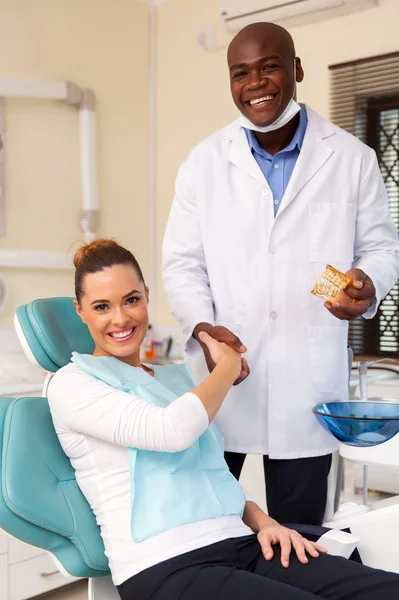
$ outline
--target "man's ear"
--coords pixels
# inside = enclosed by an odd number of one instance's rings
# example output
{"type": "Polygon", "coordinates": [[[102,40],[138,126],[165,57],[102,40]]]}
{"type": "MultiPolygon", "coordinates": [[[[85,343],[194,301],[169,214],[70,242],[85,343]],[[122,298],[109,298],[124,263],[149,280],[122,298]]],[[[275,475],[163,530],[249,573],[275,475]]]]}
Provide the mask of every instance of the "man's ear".
{"type": "Polygon", "coordinates": [[[301,59],[298,57],[295,58],[296,66],[296,82],[300,83],[301,82],[303,81],[304,77],[304,71],[301,63],[301,59]]]}
{"type": "Polygon", "coordinates": [[[73,300],[73,301],[75,308],[76,312],[83,322],[84,324],[85,322],[85,321],[83,317],[82,309],[80,305],[76,299],[73,300]]]}

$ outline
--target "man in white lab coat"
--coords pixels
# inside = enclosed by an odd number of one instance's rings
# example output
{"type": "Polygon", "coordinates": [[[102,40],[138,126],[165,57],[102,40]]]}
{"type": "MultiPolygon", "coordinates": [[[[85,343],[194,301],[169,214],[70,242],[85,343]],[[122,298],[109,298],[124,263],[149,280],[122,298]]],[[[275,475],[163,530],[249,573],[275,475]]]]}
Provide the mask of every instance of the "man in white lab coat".
{"type": "Polygon", "coordinates": [[[248,349],[237,385],[227,397],[216,419],[225,437],[226,458],[233,473],[239,476],[246,453],[263,454],[269,515],[281,522],[320,524],[324,514],[331,457],[338,444],[317,422],[311,408],[319,403],[347,399],[347,322],[358,317],[373,318],[379,303],[399,278],[399,248],[397,231],[389,215],[387,196],[374,151],[306,106],[295,104],[296,86],[304,77],[300,59],[296,57],[290,33],[274,24],[258,23],[239,31],[227,50],[233,100],[241,113],[240,118],[197,145],[179,170],[175,194],[164,241],[164,282],[172,311],[183,327],[189,355],[204,357],[209,371],[214,366],[206,349],[197,341],[200,330],[238,349],[242,342],[248,349]],[[315,279],[319,278],[327,263],[349,274],[353,281],[336,303],[326,303],[310,294],[315,279]]]}

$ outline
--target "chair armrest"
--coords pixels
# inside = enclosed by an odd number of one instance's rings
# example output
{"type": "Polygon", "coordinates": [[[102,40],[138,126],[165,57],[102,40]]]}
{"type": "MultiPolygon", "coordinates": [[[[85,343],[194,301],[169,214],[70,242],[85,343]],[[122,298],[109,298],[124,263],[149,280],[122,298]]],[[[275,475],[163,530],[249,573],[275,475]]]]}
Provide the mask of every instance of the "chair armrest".
{"type": "Polygon", "coordinates": [[[330,555],[339,556],[346,558],[349,558],[358,545],[360,538],[350,533],[335,529],[332,529],[325,533],[318,539],[318,543],[326,548],[330,555]]]}

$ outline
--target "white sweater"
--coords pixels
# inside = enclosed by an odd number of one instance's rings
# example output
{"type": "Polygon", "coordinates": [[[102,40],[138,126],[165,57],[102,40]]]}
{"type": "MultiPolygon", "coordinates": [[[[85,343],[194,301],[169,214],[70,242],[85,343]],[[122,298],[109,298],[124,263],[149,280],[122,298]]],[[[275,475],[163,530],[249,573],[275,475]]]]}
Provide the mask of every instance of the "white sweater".
{"type": "Polygon", "coordinates": [[[131,486],[128,456],[128,447],[157,451],[176,452],[189,447],[208,427],[208,416],[202,403],[194,393],[186,393],[165,408],[155,406],[136,396],[116,389],[86,373],[75,364],[70,363],[55,374],[49,385],[48,398],[55,428],[61,444],[75,471],[78,484],[94,512],[100,528],[114,583],[118,585],[141,571],[167,559],[228,538],[248,535],[252,533],[239,516],[226,516],[202,521],[178,527],[138,543],[134,542],[131,535],[131,486]]]}

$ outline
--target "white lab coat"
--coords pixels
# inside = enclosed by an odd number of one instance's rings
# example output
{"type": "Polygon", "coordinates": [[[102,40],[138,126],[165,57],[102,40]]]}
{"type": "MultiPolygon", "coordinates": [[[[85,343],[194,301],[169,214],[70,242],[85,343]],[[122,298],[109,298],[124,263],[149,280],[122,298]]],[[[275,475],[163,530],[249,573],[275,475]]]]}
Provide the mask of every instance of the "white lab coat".
{"type": "MultiPolygon", "coordinates": [[[[319,425],[311,409],[321,402],[340,401],[347,399],[347,323],[332,316],[323,306],[323,301],[310,294],[315,279],[319,278],[327,263],[345,272],[352,267],[360,268],[370,276],[377,290],[377,305],[399,278],[399,247],[397,231],[389,215],[387,196],[374,151],[348,133],[307,108],[308,124],[301,151],[276,218],[273,212],[273,195],[250,150],[244,131],[236,121],[207,138],[194,149],[179,170],[175,195],[164,240],[164,283],[172,312],[181,324],[187,341],[187,352],[199,360],[202,377],[207,373],[199,344],[191,337],[194,326],[202,321],[223,325],[238,335],[248,349],[247,356],[251,375],[227,395],[216,420],[225,437],[226,449],[234,452],[267,454],[272,458],[294,458],[324,455],[337,449],[337,442],[319,425]]],[[[365,316],[373,317],[376,306],[365,316]]]]}

